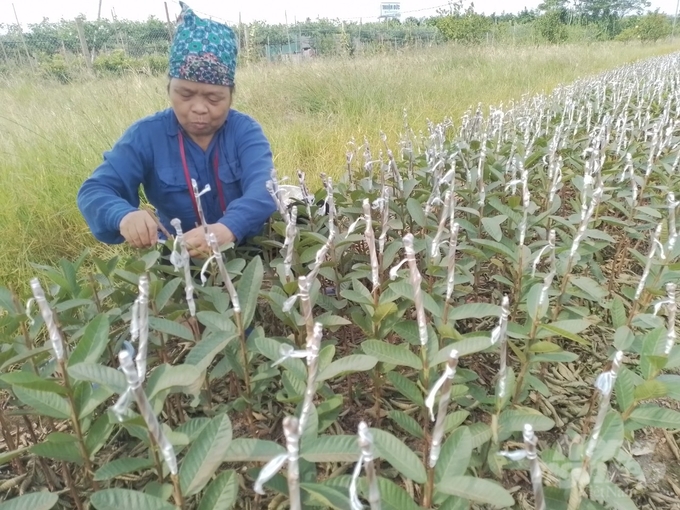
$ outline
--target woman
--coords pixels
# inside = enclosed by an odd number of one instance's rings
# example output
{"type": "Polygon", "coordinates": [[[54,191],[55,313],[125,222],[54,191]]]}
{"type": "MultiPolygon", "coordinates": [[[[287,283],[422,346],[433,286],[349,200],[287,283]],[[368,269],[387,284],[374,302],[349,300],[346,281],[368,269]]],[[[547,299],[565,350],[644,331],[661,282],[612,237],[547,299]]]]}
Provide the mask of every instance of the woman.
{"type": "Polygon", "coordinates": [[[147,248],[156,244],[159,238],[158,225],[150,213],[140,209],[139,185],[143,185],[145,196],[157,210],[160,221],[168,232],[172,232],[170,220],[180,218],[191,256],[197,257],[210,252],[199,218],[198,204],[192,189],[192,180],[196,181],[199,190],[211,189],[201,195],[200,200],[208,230],[214,233],[220,246],[233,242],[238,244],[259,233],[276,207],[266,188],[273,165],[270,145],[258,123],[248,116],[231,109],[237,53],[236,35],[229,27],[198,16],[182,2],[182,12],[171,50],[168,92],[172,107],[133,124],[104,156],[104,161],[82,185],[77,198],[79,207],[96,239],[109,244],[127,243],[136,248],[147,248]]]}

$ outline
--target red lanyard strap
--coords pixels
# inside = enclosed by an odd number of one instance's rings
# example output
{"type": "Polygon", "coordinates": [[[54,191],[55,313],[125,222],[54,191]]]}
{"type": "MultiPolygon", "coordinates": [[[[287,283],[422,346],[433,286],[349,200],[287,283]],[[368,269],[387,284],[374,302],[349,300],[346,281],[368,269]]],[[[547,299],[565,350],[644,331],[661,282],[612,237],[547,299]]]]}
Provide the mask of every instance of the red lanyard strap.
{"type": "MultiPolygon", "coordinates": [[[[193,192],[192,179],[188,167],[185,150],[184,139],[182,132],[180,130],[178,139],[180,153],[185,177],[192,203],[196,216],[198,222],[200,222],[200,217],[197,199],[193,192]]],[[[226,200],[224,195],[222,183],[219,177],[219,154],[218,147],[216,144],[214,152],[214,159],[213,163],[214,175],[217,188],[218,196],[223,215],[226,211],[226,200]]]]}

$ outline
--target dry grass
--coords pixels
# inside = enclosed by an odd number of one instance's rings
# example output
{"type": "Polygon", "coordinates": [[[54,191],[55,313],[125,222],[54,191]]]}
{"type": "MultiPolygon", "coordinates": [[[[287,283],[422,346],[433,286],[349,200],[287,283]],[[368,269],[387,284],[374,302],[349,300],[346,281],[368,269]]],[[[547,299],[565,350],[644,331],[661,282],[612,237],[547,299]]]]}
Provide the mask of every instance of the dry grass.
{"type": "MultiPolygon", "coordinates": [[[[240,70],[235,107],[259,119],[272,143],[278,170],[290,176],[298,168],[305,170],[314,181],[321,171],[337,177],[342,174],[347,142],[352,138],[361,141],[365,135],[375,144],[382,129],[393,141],[401,130],[403,110],[408,110],[410,123],[417,130],[425,128],[426,119],[459,118],[467,108],[480,102],[492,106],[531,94],[548,91],[558,85],[632,61],[680,49],[680,44],[643,45],[606,44],[532,48],[494,47],[481,48],[439,47],[424,51],[348,60],[332,59],[293,65],[258,65],[240,70]]],[[[141,76],[128,76],[61,85],[33,79],[10,79],[0,87],[0,227],[0,283],[22,288],[34,271],[28,262],[47,263],[62,257],[74,257],[86,247],[96,246],[76,207],[75,196],[81,181],[100,163],[101,155],[134,120],[167,106],[164,79],[141,76]]],[[[97,246],[100,254],[116,249],[97,246]]]]}

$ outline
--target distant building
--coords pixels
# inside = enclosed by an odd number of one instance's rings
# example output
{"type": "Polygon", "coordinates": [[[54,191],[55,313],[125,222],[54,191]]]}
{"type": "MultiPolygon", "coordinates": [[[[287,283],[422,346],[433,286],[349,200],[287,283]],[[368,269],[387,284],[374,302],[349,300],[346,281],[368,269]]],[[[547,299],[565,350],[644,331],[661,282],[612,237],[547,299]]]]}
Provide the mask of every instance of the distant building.
{"type": "Polygon", "coordinates": [[[400,19],[401,13],[401,7],[399,2],[382,2],[380,5],[380,19],[400,19]]]}

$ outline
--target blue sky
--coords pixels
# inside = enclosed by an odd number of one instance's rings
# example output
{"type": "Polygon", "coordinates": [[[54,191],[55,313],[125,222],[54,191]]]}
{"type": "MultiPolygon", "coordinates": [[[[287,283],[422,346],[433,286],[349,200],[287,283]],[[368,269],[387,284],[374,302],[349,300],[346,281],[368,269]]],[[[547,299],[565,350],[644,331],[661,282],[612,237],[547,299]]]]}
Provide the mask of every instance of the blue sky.
{"type": "MultiPolygon", "coordinates": [[[[244,22],[259,20],[275,23],[284,23],[287,17],[290,23],[297,19],[322,17],[374,21],[379,14],[380,1],[352,0],[250,0],[242,2],[218,0],[187,0],[188,4],[198,12],[224,21],[237,22],[240,13],[244,22]]],[[[61,2],[54,0],[1,0],[0,5],[0,23],[14,23],[13,1],[22,25],[40,22],[44,16],[56,21],[62,18],[71,19],[82,13],[89,19],[96,19],[99,0],[68,0],[61,2]]],[[[144,20],[151,14],[165,20],[165,9],[163,0],[102,0],[102,16],[111,19],[112,8],[120,19],[144,20]]],[[[490,13],[495,12],[516,12],[526,7],[535,8],[542,0],[475,0],[475,7],[478,12],[490,13]]],[[[411,15],[419,17],[434,14],[438,6],[446,6],[447,0],[401,0],[402,17],[411,15]]],[[[677,0],[652,0],[652,9],[660,8],[664,12],[674,14],[677,0]]],[[[168,0],[167,4],[172,17],[180,11],[178,0],[168,0]]]]}

